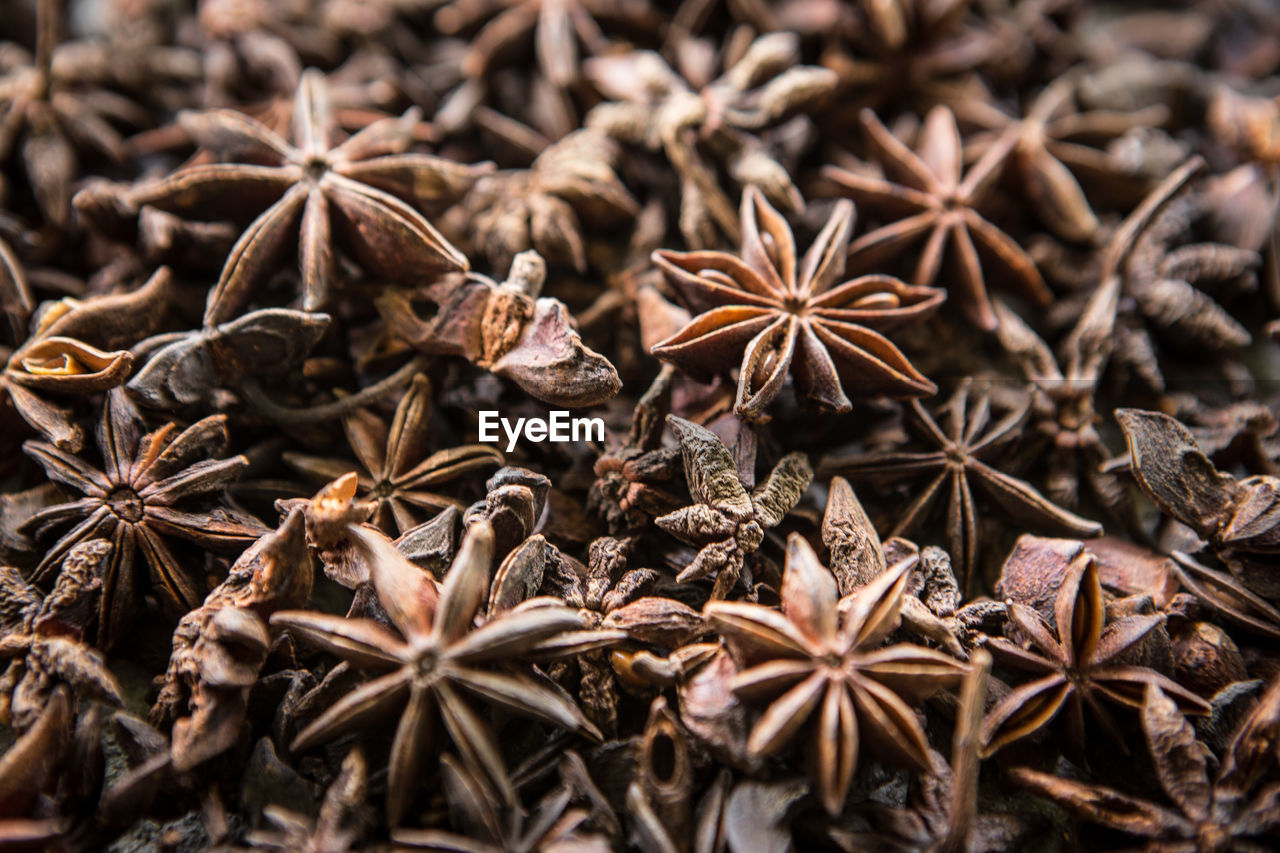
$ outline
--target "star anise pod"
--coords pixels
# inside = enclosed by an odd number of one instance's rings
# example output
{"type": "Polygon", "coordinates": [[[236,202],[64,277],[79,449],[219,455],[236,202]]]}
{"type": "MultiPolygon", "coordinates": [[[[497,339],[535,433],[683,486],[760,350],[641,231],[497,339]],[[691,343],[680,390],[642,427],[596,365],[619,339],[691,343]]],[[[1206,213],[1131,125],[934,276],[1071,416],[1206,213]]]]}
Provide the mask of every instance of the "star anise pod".
{"type": "Polygon", "coordinates": [[[1135,409],[1117,409],[1115,415],[1125,435],[1131,459],[1131,470],[1138,484],[1164,513],[1189,527],[1216,552],[1227,558],[1233,553],[1268,555],[1280,551],[1280,522],[1275,517],[1280,498],[1280,478],[1264,475],[1239,480],[1217,468],[1201,449],[1193,434],[1179,422],[1166,414],[1135,409]]]}
{"type": "Polygon", "coordinates": [[[860,115],[872,151],[884,164],[886,177],[880,178],[835,167],[825,167],[822,174],[861,205],[893,217],[893,221],[857,238],[849,248],[849,263],[858,270],[870,269],[904,253],[924,241],[913,275],[914,283],[928,286],[936,281],[948,256],[958,276],[953,299],[971,322],[989,332],[997,327],[997,318],[989,296],[985,270],[976,247],[985,249],[1018,292],[1038,305],[1047,305],[1053,297],[1031,258],[1014,239],[981,215],[978,210],[992,190],[1015,141],[1011,136],[994,145],[968,171],[963,171],[963,147],[953,113],[940,105],[927,114],[914,152],[896,138],[869,109],[860,115]]]}
{"type": "Polygon", "coordinates": [[[1177,702],[1152,683],[1147,686],[1141,707],[1143,732],[1156,768],[1158,782],[1172,806],[1123,793],[1108,786],[1080,782],[1024,768],[1012,770],[1013,778],[1083,819],[1145,841],[1143,849],[1187,853],[1249,853],[1268,848],[1280,830],[1280,783],[1274,781],[1276,732],[1280,724],[1280,681],[1275,681],[1238,728],[1219,763],[1183,715],[1177,702]]]}
{"type": "Polygon", "coordinates": [[[943,425],[916,400],[910,401],[909,420],[916,434],[936,450],[921,452],[890,450],[850,457],[838,455],[822,461],[821,470],[877,480],[888,480],[927,475],[931,477],[896,523],[889,536],[903,536],[921,528],[940,495],[948,495],[946,531],[948,550],[961,562],[961,583],[967,587],[978,565],[979,547],[978,509],[972,486],[1019,522],[1055,535],[1094,536],[1102,531],[1101,525],[1056,506],[1030,485],[992,466],[1018,437],[1030,414],[1030,399],[992,424],[991,400],[985,395],[971,402],[971,386],[965,382],[942,408],[943,425]]]}
{"type": "Polygon", "coordinates": [[[926,108],[937,103],[958,103],[978,97],[991,97],[968,71],[1007,54],[1011,48],[995,29],[971,14],[972,0],[861,0],[855,5],[860,14],[832,28],[847,44],[825,50],[822,64],[838,73],[842,91],[850,91],[854,105],[875,107],[908,105],[926,108]]]}
{"type": "Polygon", "coordinates": [[[57,583],[47,596],[25,582],[15,568],[0,567],[0,594],[5,600],[4,609],[17,611],[0,613],[0,657],[7,665],[0,679],[0,721],[23,732],[35,724],[57,689],[65,686],[76,695],[122,707],[123,703],[119,687],[103,656],[82,641],[84,630],[93,620],[101,593],[103,568],[112,547],[101,539],[91,539],[76,546],[65,557],[57,583]]]}
{"type": "Polygon", "coordinates": [[[679,440],[688,488],[696,503],[655,519],[660,529],[701,548],[694,560],[678,574],[677,582],[686,583],[716,574],[711,598],[726,598],[742,576],[745,560],[761,546],[765,530],[776,526],[800,499],[812,480],[812,470],[804,453],[792,453],[780,460],[765,483],[749,493],[742,481],[732,455],[718,437],[709,430],[673,415],[668,415],[667,420],[679,440]]]}
{"type": "MultiPolygon", "coordinates": [[[[1250,332],[1206,291],[1226,292],[1231,286],[1253,288],[1254,270],[1261,264],[1257,252],[1217,242],[1186,243],[1191,224],[1204,215],[1205,197],[1190,192],[1191,180],[1205,166],[1203,161],[1194,157],[1175,171],[1156,191],[1162,200],[1139,230],[1125,235],[1131,241],[1115,261],[1114,273],[1121,278],[1121,291],[1111,363],[1128,369],[1153,391],[1164,391],[1165,383],[1157,340],[1176,340],[1180,349],[1219,358],[1252,342],[1250,332]]],[[[1075,317],[1088,294],[1061,299],[1050,317],[1075,317]]],[[[1102,263],[1110,261],[1109,249],[1103,252],[1102,263]]]]}
{"type": "Polygon", "coordinates": [[[776,161],[759,135],[825,98],[836,88],[835,74],[824,69],[799,65],[800,45],[795,33],[774,33],[759,37],[718,79],[699,89],[671,69],[656,52],[636,51],[622,56],[594,58],[583,64],[587,75],[604,95],[618,102],[599,105],[586,116],[586,126],[604,131],[623,142],[662,151],[681,181],[680,231],[690,247],[705,249],[718,244],[717,229],[736,241],[740,230],[731,199],[721,187],[716,166],[743,186],[756,185],[773,204],[793,211],[803,207],[803,200],[784,166],[776,161]]]}
{"type": "Polygon", "coordinates": [[[613,635],[586,631],[583,616],[553,599],[532,599],[473,628],[473,622],[487,595],[494,547],[493,527],[482,519],[471,525],[442,586],[409,562],[380,533],[353,526],[351,536],[366,553],[378,598],[396,630],[369,619],[346,619],[308,611],[282,611],[271,616],[272,626],[284,627],[334,653],[356,667],[381,673],[339,700],[306,726],[290,746],[294,752],[309,749],[388,711],[401,710],[391,754],[386,816],[392,825],[398,823],[415,797],[418,769],[432,747],[439,720],[470,771],[493,785],[505,803],[513,803],[516,796],[492,731],[462,695],[472,694],[509,710],[572,731],[597,734],[573,702],[532,671],[520,672],[516,660],[571,655],[610,641],[613,635]]]}
{"type": "Polygon", "coordinates": [[[286,0],[279,2],[264,0],[198,0],[194,24],[199,28],[193,41],[203,57],[206,103],[222,105],[256,100],[265,85],[266,95],[274,95],[295,89],[305,60],[330,66],[336,64],[341,54],[339,40],[318,20],[312,0],[286,0]]]}
{"type": "Polygon", "coordinates": [[[675,478],[681,466],[678,449],[661,446],[661,440],[665,425],[664,415],[669,405],[674,366],[666,364],[659,372],[653,383],[636,403],[627,437],[620,447],[612,447],[601,455],[592,466],[596,476],[587,498],[587,509],[603,516],[612,533],[646,526],[653,516],[664,514],[678,508],[681,502],[665,489],[665,484],[675,478]]]}
{"type": "Polygon", "coordinates": [[[938,651],[903,643],[882,647],[883,641],[898,627],[901,606],[913,560],[904,560],[847,598],[838,600],[836,580],[801,536],[790,535],[781,592],[782,612],[754,603],[710,601],[704,608],[742,668],[730,683],[734,694],[751,702],[775,696],[751,731],[746,747],[756,756],[777,754],[808,725],[810,779],[823,806],[831,816],[841,812],[863,745],[924,772],[930,770],[929,743],[912,707],[940,689],[959,683],[966,665],[938,651]]]}
{"type": "Polygon", "coordinates": [[[1140,487],[1166,515],[1181,523],[1202,539],[1227,567],[1225,571],[1210,568],[1179,552],[1174,552],[1174,570],[1183,586],[1220,615],[1256,634],[1280,638],[1280,611],[1274,602],[1273,568],[1279,527],[1273,520],[1279,483],[1275,477],[1264,475],[1238,480],[1215,467],[1186,427],[1163,413],[1121,408],[1115,412],[1129,446],[1132,472],[1140,487]]]}
{"type": "Polygon", "coordinates": [[[169,271],[162,267],[140,286],[126,293],[95,296],[83,300],[67,298],[41,306],[30,337],[10,355],[0,377],[0,387],[18,413],[46,440],[69,452],[80,452],[85,437],[70,408],[56,401],[60,398],[85,397],[117,386],[128,378],[134,359],[128,350],[158,326],[172,293],[169,271]]]}
{"type": "Polygon", "coordinates": [[[888,570],[889,566],[910,558],[919,558],[900,611],[903,629],[916,636],[937,643],[959,659],[968,658],[961,636],[968,642],[975,620],[979,622],[990,604],[979,601],[961,607],[961,592],[949,558],[940,548],[928,547],[922,552],[911,542],[896,537],[883,544],[848,482],[842,477],[834,477],[831,481],[821,528],[822,541],[830,551],[830,567],[842,596],[848,596],[888,570]]]}
{"type": "MultiPolygon", "coordinates": [[[[349,443],[363,467],[358,500],[374,503],[373,523],[386,533],[405,532],[425,521],[424,514],[434,514],[448,506],[463,508],[462,502],[431,490],[471,472],[502,464],[503,456],[493,446],[477,444],[448,448],[427,456],[424,452],[432,408],[430,382],[424,374],[416,375],[400,403],[390,424],[368,409],[358,409],[346,416],[343,421],[349,443]]],[[[333,480],[350,470],[351,466],[343,460],[286,452],[283,457],[289,464],[321,481],[333,480]]]]}
{"type": "Polygon", "coordinates": [[[551,264],[570,265],[581,274],[587,272],[587,252],[584,235],[629,221],[639,213],[639,207],[613,170],[619,154],[615,143],[599,131],[583,128],[546,147],[527,170],[504,171],[480,178],[457,210],[461,223],[477,248],[496,269],[508,268],[516,254],[533,248],[551,264]]]}
{"type": "Polygon", "coordinates": [[[174,631],[168,670],[157,681],[160,691],[150,715],[153,726],[173,724],[171,753],[174,767],[182,773],[228,749],[237,740],[246,711],[249,691],[257,679],[270,643],[265,621],[275,611],[305,605],[311,594],[315,571],[305,540],[303,512],[291,511],[277,530],[263,535],[234,562],[226,579],[207,595],[202,605],[184,616],[174,631]]]}
{"type": "Polygon", "coordinates": [[[62,0],[40,0],[37,15],[36,58],[6,68],[0,79],[0,163],[7,163],[19,148],[31,188],[42,213],[52,223],[65,227],[70,215],[71,186],[81,172],[76,149],[88,149],[117,162],[124,161],[124,141],[112,122],[137,124],[145,121],[146,112],[125,98],[103,89],[82,89],[54,74],[54,52],[60,37],[62,0]]]}
{"type": "Polygon", "coordinates": [[[1004,638],[990,638],[986,645],[997,661],[1008,669],[1038,676],[1008,692],[989,713],[982,725],[983,756],[988,756],[1008,744],[1025,738],[1048,726],[1064,711],[1070,746],[1079,754],[1085,742],[1085,707],[1120,748],[1124,748],[1123,734],[1106,703],[1142,710],[1145,689],[1153,684],[1171,697],[1183,713],[1207,715],[1211,707],[1202,699],[1155,670],[1129,663],[1127,654],[1166,618],[1160,613],[1129,615],[1106,625],[1106,611],[1095,558],[1083,550],[1071,561],[1054,602],[1055,625],[1051,625],[1037,610],[1015,601],[1007,606],[1008,621],[1029,643],[1030,649],[1004,638]]]}
{"type": "Polygon", "coordinates": [[[98,427],[97,442],[103,458],[102,467],[42,441],[27,441],[23,450],[43,466],[49,478],[81,496],[40,511],[24,522],[22,530],[43,539],[54,530],[72,525],[46,553],[31,575],[36,584],[49,582],[66,554],[77,544],[96,537],[110,540],[113,550],[104,571],[96,644],[107,649],[120,638],[140,601],[142,589],[135,564],[140,556],[149,568],[151,587],[165,607],[183,614],[197,606],[202,597],[201,581],[170,544],[170,538],[182,539],[201,548],[233,551],[250,543],[265,530],[255,518],[218,502],[218,495],[249,465],[245,457],[217,458],[227,444],[226,416],[209,416],[182,430],[175,422],[143,435],[143,420],[121,388],[108,392],[98,427]]]}
{"type": "Polygon", "coordinates": [[[932,770],[913,779],[905,806],[897,808],[871,803],[856,809],[853,826],[833,828],[831,838],[846,851],[869,850],[899,853],[907,851],[958,851],[1003,849],[1015,846],[1027,827],[1025,817],[1009,813],[979,813],[979,727],[981,723],[991,665],[990,654],[977,650],[961,685],[949,763],[940,753],[930,750],[932,770]]]}
{"type": "Polygon", "coordinates": [[[1017,137],[1011,158],[1026,197],[1046,227],[1065,240],[1084,242],[1093,237],[1100,225],[1076,175],[1105,188],[1121,178],[1110,154],[1087,143],[1104,144],[1135,128],[1160,126],[1167,121],[1171,112],[1163,103],[1127,112],[1099,109],[1081,111],[1076,104],[1077,77],[1068,73],[1049,84],[1034,98],[1021,119],[1012,118],[980,100],[956,106],[960,118],[990,129],[966,138],[966,144],[975,155],[1000,144],[1001,134],[1017,137]]]}
{"type": "MultiPolygon", "coordinates": [[[[617,641],[627,640],[668,651],[687,644],[706,630],[701,615],[687,605],[663,596],[649,594],[659,574],[651,568],[626,569],[632,542],[603,536],[591,542],[587,567],[563,554],[540,535],[534,535],[512,552],[499,568],[491,588],[488,613],[505,611],[536,594],[550,595],[579,610],[589,627],[615,631],[617,641]]],[[[575,658],[578,693],[584,713],[607,737],[617,737],[619,692],[617,674],[610,661],[619,651],[615,648],[609,650],[595,649],[581,653],[575,658]]],[[[558,663],[549,674],[563,682],[567,675],[558,663]]]]}
{"type": "Polygon", "coordinates": [[[354,848],[365,831],[368,818],[368,773],[366,761],[359,747],[354,747],[347,754],[336,777],[326,790],[317,816],[312,818],[279,806],[269,806],[263,809],[263,816],[273,825],[271,829],[254,830],[247,835],[246,840],[252,848],[281,851],[303,851],[307,853],[346,853],[354,848]]]}
{"type": "Polygon", "coordinates": [[[1081,478],[1100,505],[1110,513],[1122,517],[1133,510],[1120,479],[1104,467],[1110,455],[1098,433],[1097,388],[1117,342],[1117,314],[1123,286],[1123,267],[1141,236],[1200,165],[1191,160],[1168,177],[1116,228],[1103,251],[1096,284],[1078,315],[1079,319],[1060,347],[1058,357],[1024,320],[1002,303],[995,303],[999,340],[1039,391],[1035,429],[1031,435],[1048,446],[1048,496],[1056,502],[1069,507],[1079,506],[1081,478]]]}
{"type": "Polygon", "coordinates": [[[501,797],[481,776],[450,755],[445,753],[440,760],[442,783],[450,808],[450,818],[457,832],[437,829],[399,829],[392,832],[394,842],[409,849],[423,849],[441,852],[464,850],[480,853],[505,853],[509,851],[562,850],[577,853],[608,853],[614,848],[606,836],[590,831],[586,825],[592,816],[590,809],[573,806],[575,800],[581,800],[571,783],[563,782],[552,789],[527,814],[523,809],[505,810],[501,797]]]}
{"type": "Polygon", "coordinates": [[[663,27],[662,15],[646,0],[486,0],[450,0],[436,12],[434,22],[440,32],[451,36],[475,29],[462,62],[462,73],[469,77],[483,78],[490,75],[501,58],[510,54],[524,42],[532,41],[539,70],[555,87],[564,88],[576,82],[580,74],[579,43],[592,55],[608,52],[612,42],[600,25],[604,21],[611,29],[631,33],[658,33],[663,27]]]}
{"type": "Polygon", "coordinates": [[[539,296],[547,278],[546,262],[532,249],[515,256],[506,280],[500,283],[475,273],[445,292],[436,315],[430,321],[419,319],[409,294],[397,290],[384,293],[376,302],[391,335],[425,352],[462,357],[483,368],[512,380],[533,396],[548,403],[575,407],[596,405],[614,397],[622,386],[616,370],[607,359],[584,344],[567,307],[557,299],[539,296]]]}
{"type": "Polygon", "coordinates": [[[379,120],[339,144],[333,144],[335,128],[325,77],[317,71],[307,71],[297,85],[292,143],[250,117],[231,110],[181,114],[180,121],[202,146],[240,161],[193,166],[133,191],[129,203],[210,219],[234,217],[247,209],[262,211],[237,241],[207,302],[204,325],[215,325],[231,319],[251,298],[251,288],[262,280],[297,233],[304,311],[324,307],[338,281],[335,243],[370,272],[387,279],[415,281],[426,273],[467,270],[467,260],[411,205],[459,198],[485,169],[465,166],[425,154],[407,153],[419,115],[412,109],[400,118],[379,120]]]}
{"type": "Polygon", "coordinates": [[[739,257],[723,252],[654,252],[653,259],[698,315],[687,327],[653,347],[653,353],[687,371],[702,375],[740,365],[735,413],[752,420],[765,420],[765,411],[791,373],[803,398],[825,411],[846,412],[852,409],[851,393],[856,399],[881,395],[902,397],[932,394],[936,389],[881,332],[927,315],[941,303],[944,294],[933,288],[909,286],[889,276],[869,275],[841,282],[845,267],[845,250],[854,216],[852,204],[841,203],[802,260],[797,258],[792,228],[753,185],[744,192],[742,206],[743,239],[739,257]]]}
{"type": "MultiPolygon", "coordinates": [[[[125,389],[148,408],[169,411],[199,404],[215,407],[220,391],[229,390],[244,394],[247,388],[257,388],[262,381],[293,381],[311,349],[329,328],[330,316],[323,314],[275,308],[255,311],[221,325],[154,337],[139,343],[134,349],[145,362],[129,379],[125,389]]],[[[254,395],[249,393],[249,403],[254,404],[254,395]]]]}

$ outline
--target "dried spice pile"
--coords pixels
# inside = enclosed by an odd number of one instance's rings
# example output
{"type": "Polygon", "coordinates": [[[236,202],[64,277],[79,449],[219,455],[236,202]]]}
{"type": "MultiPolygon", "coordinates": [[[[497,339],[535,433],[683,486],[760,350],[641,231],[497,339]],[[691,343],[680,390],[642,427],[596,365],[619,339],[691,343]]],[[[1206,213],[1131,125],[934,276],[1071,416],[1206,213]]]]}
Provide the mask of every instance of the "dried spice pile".
{"type": "Polygon", "coordinates": [[[1280,6],[1261,0],[726,0],[0,0],[0,850],[386,850],[509,851],[1058,850],[1261,851],[1280,845],[1280,6]],[[553,418],[595,418],[574,441],[546,440],[553,418]]]}

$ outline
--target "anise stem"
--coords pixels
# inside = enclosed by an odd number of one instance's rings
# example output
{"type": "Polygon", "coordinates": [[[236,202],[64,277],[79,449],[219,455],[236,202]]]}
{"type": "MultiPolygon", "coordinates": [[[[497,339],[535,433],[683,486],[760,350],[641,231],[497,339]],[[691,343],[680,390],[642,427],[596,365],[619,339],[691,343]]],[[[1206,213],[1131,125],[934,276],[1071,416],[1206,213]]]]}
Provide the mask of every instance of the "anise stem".
{"type": "Polygon", "coordinates": [[[37,10],[36,67],[38,75],[36,97],[43,100],[48,98],[52,82],[52,68],[53,54],[58,42],[61,19],[60,0],[40,0],[37,10]]]}
{"type": "Polygon", "coordinates": [[[292,424],[311,423],[339,418],[392,392],[404,385],[415,375],[429,365],[430,359],[424,355],[416,355],[393,373],[376,383],[334,402],[305,408],[292,408],[279,405],[273,401],[256,381],[251,379],[245,381],[240,389],[247,401],[263,415],[280,424],[292,424]]]}

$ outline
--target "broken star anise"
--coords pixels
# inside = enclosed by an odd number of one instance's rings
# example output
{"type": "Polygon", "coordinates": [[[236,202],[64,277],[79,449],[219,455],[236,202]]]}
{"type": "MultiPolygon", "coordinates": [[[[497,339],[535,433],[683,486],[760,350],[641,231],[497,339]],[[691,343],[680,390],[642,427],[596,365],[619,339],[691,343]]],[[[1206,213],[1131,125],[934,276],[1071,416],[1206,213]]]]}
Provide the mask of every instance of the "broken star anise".
{"type": "Polygon", "coordinates": [[[653,347],[653,353],[686,371],[701,375],[740,366],[735,413],[752,420],[766,420],[765,410],[781,390],[788,374],[793,376],[800,395],[823,410],[846,412],[852,408],[852,399],[883,395],[902,397],[928,395],[937,390],[882,333],[927,315],[941,303],[945,294],[933,288],[912,286],[885,275],[869,275],[841,282],[845,267],[845,249],[853,223],[853,205],[837,204],[827,224],[802,260],[797,258],[792,228],[753,185],[744,192],[741,215],[743,235],[740,257],[723,252],[654,252],[653,259],[698,315],[684,329],[653,347]]]}
{"type": "Polygon", "coordinates": [[[757,756],[777,754],[807,726],[809,738],[810,776],[823,807],[834,816],[842,810],[863,745],[924,772],[932,768],[928,740],[911,706],[941,689],[959,683],[966,666],[941,652],[906,643],[881,647],[884,640],[899,626],[901,605],[914,558],[906,559],[843,600],[838,599],[836,580],[802,537],[790,535],[781,593],[782,612],[763,605],[712,600],[704,609],[742,668],[731,680],[734,694],[750,701],[773,697],[750,733],[746,747],[757,756]]]}
{"type": "Polygon", "coordinates": [[[32,728],[60,686],[65,686],[76,696],[123,706],[120,689],[102,654],[83,641],[84,629],[96,614],[102,583],[102,571],[111,551],[111,544],[101,539],[91,539],[76,546],[66,555],[57,583],[47,596],[23,580],[16,569],[0,566],[0,659],[6,666],[0,678],[0,722],[20,732],[32,728]]]}
{"type": "Polygon", "coordinates": [[[758,549],[763,540],[765,530],[776,526],[801,498],[814,476],[807,458],[803,453],[792,453],[780,460],[765,483],[750,493],[742,481],[732,455],[718,437],[709,430],[673,415],[666,418],[679,440],[689,491],[696,503],[654,519],[658,527],[685,541],[700,547],[698,554],[677,576],[677,582],[686,583],[716,574],[711,598],[725,598],[742,576],[745,559],[758,549]]]}

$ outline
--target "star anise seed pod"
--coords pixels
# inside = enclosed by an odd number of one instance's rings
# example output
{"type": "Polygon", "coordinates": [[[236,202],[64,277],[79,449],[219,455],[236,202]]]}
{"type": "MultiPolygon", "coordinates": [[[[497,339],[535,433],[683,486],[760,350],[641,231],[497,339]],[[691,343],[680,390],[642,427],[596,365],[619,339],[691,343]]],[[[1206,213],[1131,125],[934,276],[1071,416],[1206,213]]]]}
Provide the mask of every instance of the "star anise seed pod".
{"type": "Polygon", "coordinates": [[[652,258],[697,314],[687,327],[653,347],[654,354],[698,376],[739,366],[736,413],[750,420],[766,420],[765,411],[791,374],[802,397],[823,411],[850,412],[853,398],[927,396],[936,389],[881,332],[925,317],[941,303],[944,295],[934,288],[909,286],[889,276],[869,275],[841,282],[845,267],[845,249],[852,226],[853,206],[841,203],[802,260],[797,258],[792,228],[753,185],[744,192],[741,213],[743,239],[739,257],[723,252],[655,252],[652,258]]]}

